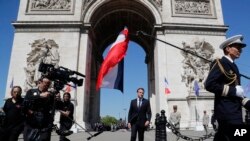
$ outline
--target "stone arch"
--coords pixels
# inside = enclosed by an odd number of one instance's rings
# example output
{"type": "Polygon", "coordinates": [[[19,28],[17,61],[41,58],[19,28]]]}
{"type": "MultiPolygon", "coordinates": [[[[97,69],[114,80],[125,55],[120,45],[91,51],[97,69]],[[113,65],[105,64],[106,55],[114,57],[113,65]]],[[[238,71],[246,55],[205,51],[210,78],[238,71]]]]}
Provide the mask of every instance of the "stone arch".
{"type": "MultiPolygon", "coordinates": [[[[105,50],[116,38],[118,34],[125,26],[129,29],[130,35],[130,40],[131,40],[139,44],[144,50],[146,55],[145,62],[148,66],[149,75],[148,80],[154,78],[154,65],[153,56],[155,41],[149,38],[142,38],[139,36],[137,36],[137,31],[141,30],[151,35],[155,35],[155,25],[161,23],[161,19],[157,10],[149,2],[143,3],[139,1],[130,1],[118,0],[116,1],[101,1],[103,2],[98,1],[95,3],[89,4],[91,8],[85,8],[89,10],[83,12],[87,14],[83,16],[84,24],[89,23],[89,28],[88,36],[91,41],[92,45],[92,51],[91,64],[91,85],[89,89],[91,93],[96,93],[95,88],[95,84],[98,73],[99,68],[103,60],[102,54],[105,50]]],[[[95,122],[99,120],[100,108],[100,97],[97,93],[95,96],[91,95],[87,95],[84,100],[89,101],[85,105],[85,121],[91,123],[95,122]]],[[[155,83],[148,81],[149,89],[154,87],[155,83]]],[[[152,89],[147,92],[153,91],[152,89]]]]}
{"type": "MultiPolygon", "coordinates": [[[[111,3],[111,1],[106,0],[102,0],[100,1],[96,1],[88,2],[91,4],[87,4],[82,13],[82,21],[85,23],[90,23],[92,15],[98,10],[100,9],[100,7],[106,4],[111,3]]],[[[148,1],[144,1],[140,0],[141,1],[136,1],[130,2],[132,1],[128,1],[125,3],[131,3],[129,4],[136,3],[142,6],[148,10],[154,15],[156,22],[155,24],[162,24],[162,20],[161,15],[154,5],[148,1]]],[[[115,3],[119,5],[124,1],[119,0],[117,1],[112,1],[112,3],[115,3]]]]}
{"type": "Polygon", "coordinates": [[[141,3],[143,2],[133,1],[134,2],[128,1],[117,1],[95,1],[88,9],[90,10],[83,12],[87,14],[83,16],[83,20],[85,24],[88,23],[91,25],[90,33],[92,38],[94,38],[96,42],[103,41],[97,45],[101,48],[99,51],[99,55],[103,53],[108,44],[112,43],[116,37],[117,33],[119,33],[124,26],[128,26],[130,33],[130,40],[137,42],[138,44],[142,46],[147,55],[145,61],[148,62],[149,53],[153,47],[150,47],[154,44],[152,40],[148,41],[144,37],[144,39],[136,37],[136,33],[139,29],[151,35],[155,34],[155,25],[161,24],[161,20],[160,15],[157,10],[151,3],[147,2],[141,3]],[[115,24],[115,27],[112,26],[112,31],[108,28],[104,31],[110,31],[108,32],[103,32],[103,27],[107,27],[114,24],[115,24]]]}

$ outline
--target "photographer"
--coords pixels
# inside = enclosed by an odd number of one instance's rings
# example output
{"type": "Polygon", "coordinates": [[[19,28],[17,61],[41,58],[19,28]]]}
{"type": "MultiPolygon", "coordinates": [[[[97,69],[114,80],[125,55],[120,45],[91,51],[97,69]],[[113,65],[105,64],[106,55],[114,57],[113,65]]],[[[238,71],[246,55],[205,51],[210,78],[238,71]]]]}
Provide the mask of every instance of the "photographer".
{"type": "MultiPolygon", "coordinates": [[[[66,131],[70,130],[71,126],[72,128],[73,122],[74,106],[72,102],[70,102],[71,97],[70,93],[66,92],[63,95],[63,100],[62,109],[58,111],[61,113],[60,118],[60,131],[66,131]]],[[[60,136],[60,141],[69,141],[69,139],[68,139],[63,135],[60,136]]]]}
{"type": "Polygon", "coordinates": [[[14,86],[11,90],[11,98],[8,98],[5,102],[2,113],[5,115],[3,124],[2,125],[0,128],[0,141],[17,141],[19,136],[23,130],[23,127],[24,117],[22,113],[21,107],[23,100],[23,99],[21,96],[22,90],[20,86],[14,86]]]}
{"type": "Polygon", "coordinates": [[[44,77],[39,79],[37,88],[28,90],[24,99],[24,111],[26,118],[23,135],[24,137],[24,141],[50,141],[52,128],[53,126],[53,121],[54,115],[53,111],[56,106],[55,107],[54,97],[52,93],[48,91],[49,88],[51,84],[51,80],[46,77],[44,77]]]}

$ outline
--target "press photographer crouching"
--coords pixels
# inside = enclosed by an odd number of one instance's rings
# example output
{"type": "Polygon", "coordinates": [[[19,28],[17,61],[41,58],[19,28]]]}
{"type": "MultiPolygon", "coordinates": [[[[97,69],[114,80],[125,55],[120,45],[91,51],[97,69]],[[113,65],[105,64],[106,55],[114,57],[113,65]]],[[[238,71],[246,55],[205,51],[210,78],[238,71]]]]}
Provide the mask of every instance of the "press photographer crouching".
{"type": "Polygon", "coordinates": [[[53,111],[57,104],[57,101],[53,98],[55,98],[52,93],[48,91],[49,88],[51,84],[51,80],[47,77],[43,77],[38,80],[38,86],[37,88],[28,90],[24,99],[24,108],[23,108],[25,116],[26,116],[25,121],[23,136],[24,137],[24,141],[50,141],[52,128],[53,127],[54,115],[53,111]]]}
{"type": "MultiPolygon", "coordinates": [[[[66,92],[63,94],[63,98],[61,110],[59,110],[60,114],[60,130],[58,130],[64,132],[66,131],[70,132],[69,131],[73,124],[73,118],[74,110],[74,106],[72,102],[70,101],[71,97],[70,93],[66,92]]],[[[61,134],[60,137],[60,141],[68,141],[70,140],[66,138],[65,135],[61,134]]]]}

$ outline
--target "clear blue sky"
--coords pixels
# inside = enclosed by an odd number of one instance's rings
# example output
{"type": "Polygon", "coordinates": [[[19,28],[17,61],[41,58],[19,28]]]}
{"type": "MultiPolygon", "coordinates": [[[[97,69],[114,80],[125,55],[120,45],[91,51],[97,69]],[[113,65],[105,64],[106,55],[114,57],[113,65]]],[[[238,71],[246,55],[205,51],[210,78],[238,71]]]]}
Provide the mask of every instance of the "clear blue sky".
{"type": "MultiPolygon", "coordinates": [[[[125,71],[124,94],[116,90],[102,89],[101,98],[101,116],[110,115],[119,118],[119,117],[124,118],[127,113],[130,101],[132,99],[136,97],[136,88],[141,87],[147,88],[147,78],[146,65],[144,62],[145,54],[141,47],[134,45],[130,44],[125,61],[125,71]]],[[[9,62],[13,40],[14,30],[13,25],[12,27],[11,22],[16,20],[19,4],[19,0],[0,0],[0,58],[1,62],[0,77],[1,75],[0,84],[0,106],[3,106],[3,100],[5,93],[10,93],[5,91],[7,78],[9,66],[9,62]]],[[[222,0],[222,5],[225,25],[229,25],[229,29],[227,32],[227,37],[238,34],[243,34],[245,38],[244,41],[247,45],[250,45],[250,26],[249,28],[250,21],[249,14],[250,10],[249,9],[250,1],[246,0],[233,2],[228,0],[222,0]]],[[[237,64],[240,70],[240,72],[249,76],[250,76],[250,46],[247,46],[243,51],[241,58],[237,60],[237,64]]],[[[242,85],[245,86],[250,83],[250,81],[242,77],[242,85]]],[[[246,96],[250,97],[249,94],[246,96]]],[[[147,95],[144,96],[147,97],[147,95]]]]}

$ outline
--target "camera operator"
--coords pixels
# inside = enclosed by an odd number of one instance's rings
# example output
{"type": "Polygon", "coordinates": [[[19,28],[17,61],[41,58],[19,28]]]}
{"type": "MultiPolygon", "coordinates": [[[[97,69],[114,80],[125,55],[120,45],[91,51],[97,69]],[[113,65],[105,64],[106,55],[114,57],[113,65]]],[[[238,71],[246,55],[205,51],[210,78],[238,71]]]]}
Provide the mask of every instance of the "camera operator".
{"type": "Polygon", "coordinates": [[[4,115],[5,115],[4,120],[2,127],[0,127],[0,141],[17,141],[19,136],[23,130],[24,117],[21,110],[23,99],[21,96],[22,90],[20,86],[14,86],[11,90],[11,98],[8,98],[5,102],[3,109],[4,115]]]}
{"type": "Polygon", "coordinates": [[[51,80],[47,77],[43,77],[39,79],[37,88],[28,90],[24,99],[24,111],[26,118],[23,135],[24,137],[24,141],[50,141],[52,128],[53,126],[54,115],[53,111],[56,106],[55,105],[54,97],[52,93],[48,91],[49,88],[51,84],[51,80]]]}
{"type": "MultiPolygon", "coordinates": [[[[64,132],[70,130],[71,126],[72,128],[73,122],[74,106],[72,102],[70,101],[71,97],[70,93],[66,92],[63,95],[63,101],[62,108],[63,109],[59,110],[60,114],[60,131],[64,132]]],[[[60,141],[69,141],[69,139],[68,139],[63,135],[60,136],[60,141]]]]}

